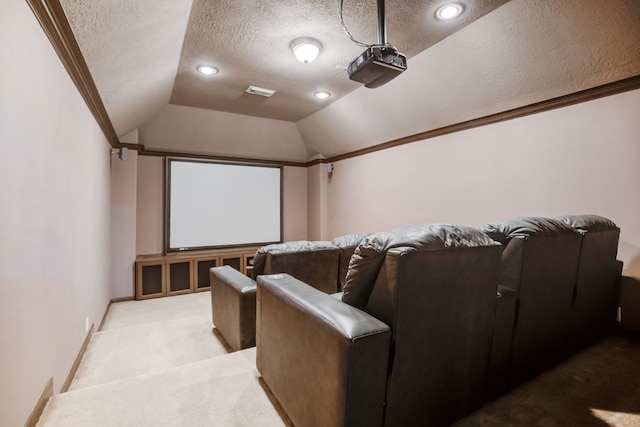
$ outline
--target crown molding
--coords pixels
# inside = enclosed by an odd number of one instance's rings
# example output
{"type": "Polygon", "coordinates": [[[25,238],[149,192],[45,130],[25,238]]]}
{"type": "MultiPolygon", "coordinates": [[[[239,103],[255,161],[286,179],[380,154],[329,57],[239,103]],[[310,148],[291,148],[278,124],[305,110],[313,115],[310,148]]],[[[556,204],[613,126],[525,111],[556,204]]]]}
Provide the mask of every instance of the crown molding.
{"type": "Polygon", "coordinates": [[[478,127],[496,123],[569,106],[633,90],[640,89],[640,74],[628,78],[550,99],[466,121],[419,133],[400,138],[362,149],[329,158],[322,162],[335,162],[399,146],[478,127]]]}
{"type": "Polygon", "coordinates": [[[201,154],[201,153],[162,151],[148,150],[144,149],[138,152],[140,156],[170,157],[175,158],[184,158],[217,161],[230,163],[249,164],[276,166],[307,167],[308,163],[302,162],[249,158],[225,156],[201,154]]]}
{"type": "Polygon", "coordinates": [[[87,65],[59,0],[26,0],[58,55],[68,73],[111,146],[115,148],[119,146],[119,139],[114,129],[87,65]]]}
{"type": "Polygon", "coordinates": [[[158,156],[175,156],[228,161],[248,161],[255,163],[308,167],[318,164],[338,161],[440,136],[568,106],[640,88],[640,74],[625,79],[528,105],[427,131],[403,137],[376,145],[325,159],[316,159],[306,162],[287,162],[186,153],[149,151],[142,146],[120,143],[86,63],[59,0],[26,0],[52,44],[62,62],[110,144],[115,148],[125,147],[139,151],[139,155],[158,156]]]}

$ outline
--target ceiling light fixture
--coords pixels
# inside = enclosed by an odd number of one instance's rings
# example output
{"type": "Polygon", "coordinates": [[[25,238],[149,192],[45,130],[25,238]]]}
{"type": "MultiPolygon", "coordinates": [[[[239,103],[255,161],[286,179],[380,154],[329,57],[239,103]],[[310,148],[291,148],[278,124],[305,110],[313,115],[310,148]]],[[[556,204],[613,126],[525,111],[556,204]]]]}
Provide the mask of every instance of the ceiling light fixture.
{"type": "Polygon", "coordinates": [[[314,61],[318,56],[320,52],[322,47],[321,43],[317,40],[313,38],[309,37],[301,37],[294,40],[290,43],[291,50],[292,50],[295,57],[302,63],[307,64],[314,61]]]}
{"type": "Polygon", "coordinates": [[[440,20],[449,20],[457,17],[462,14],[464,9],[462,4],[457,3],[451,3],[440,6],[436,11],[436,18],[440,20]]]}
{"type": "Polygon", "coordinates": [[[197,70],[201,73],[207,75],[212,75],[217,73],[218,71],[217,69],[211,66],[203,65],[201,65],[197,67],[197,70]]]}
{"type": "Polygon", "coordinates": [[[314,93],[314,96],[319,99],[325,99],[329,97],[330,95],[330,93],[326,91],[318,91],[314,93]]]}

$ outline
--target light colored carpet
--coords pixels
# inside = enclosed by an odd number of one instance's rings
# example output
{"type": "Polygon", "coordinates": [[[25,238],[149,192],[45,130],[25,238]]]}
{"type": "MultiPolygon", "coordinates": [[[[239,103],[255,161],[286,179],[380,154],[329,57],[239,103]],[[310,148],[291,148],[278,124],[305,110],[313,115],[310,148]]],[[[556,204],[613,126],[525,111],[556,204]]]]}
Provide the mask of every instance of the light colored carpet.
{"type": "MultiPolygon", "coordinates": [[[[273,397],[261,382],[255,366],[255,348],[229,353],[212,329],[209,292],[112,304],[102,332],[94,334],[69,392],[57,395],[49,401],[38,425],[42,427],[183,426],[292,426],[273,397]]],[[[456,427],[531,426],[640,426],[640,341],[618,336],[612,336],[538,376],[458,422],[456,427]]]]}
{"type": "Polygon", "coordinates": [[[55,396],[49,402],[38,424],[39,427],[188,426],[291,426],[268,390],[262,384],[255,366],[255,348],[232,353],[227,352],[225,345],[215,333],[211,319],[210,292],[203,292],[142,301],[129,301],[112,304],[103,325],[103,330],[94,334],[85,353],[69,391],[55,396]]]}
{"type": "Polygon", "coordinates": [[[212,331],[213,326],[210,315],[198,315],[164,321],[103,331],[94,334],[69,390],[71,390],[160,371],[174,367],[226,354],[226,349],[212,331]]]}
{"type": "Polygon", "coordinates": [[[137,301],[127,301],[112,304],[106,317],[102,327],[102,331],[110,330],[123,327],[127,327],[188,317],[201,314],[208,316],[211,320],[211,296],[210,292],[199,292],[195,293],[137,301]]]}
{"type": "Polygon", "coordinates": [[[260,384],[255,366],[255,349],[250,349],[231,354],[190,364],[158,373],[146,375],[86,388],[58,395],[48,405],[38,425],[42,427],[117,427],[164,426],[170,427],[225,426],[286,426],[285,422],[279,416],[260,384]]]}

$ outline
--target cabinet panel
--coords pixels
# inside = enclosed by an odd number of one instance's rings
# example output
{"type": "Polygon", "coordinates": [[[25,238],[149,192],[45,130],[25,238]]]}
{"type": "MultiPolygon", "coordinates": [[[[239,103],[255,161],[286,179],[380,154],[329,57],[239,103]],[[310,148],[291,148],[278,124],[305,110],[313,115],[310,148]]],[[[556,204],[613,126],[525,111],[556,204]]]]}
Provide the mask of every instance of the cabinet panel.
{"type": "Polygon", "coordinates": [[[219,257],[194,259],[195,267],[194,271],[195,275],[194,282],[195,280],[195,291],[201,291],[210,290],[209,268],[216,267],[219,265],[219,257]]]}
{"type": "Polygon", "coordinates": [[[210,291],[209,274],[209,268],[224,265],[228,265],[247,275],[251,276],[253,268],[253,258],[258,248],[254,247],[194,252],[190,254],[185,253],[146,255],[139,256],[136,261],[135,284],[136,299],[143,299],[201,291],[210,291]]]}
{"type": "Polygon", "coordinates": [[[241,272],[244,272],[243,268],[243,255],[239,254],[241,255],[236,255],[221,257],[221,265],[227,265],[241,272]]]}
{"type": "Polygon", "coordinates": [[[247,276],[252,278],[253,276],[253,265],[254,255],[245,254],[244,257],[244,266],[245,270],[244,272],[247,276]]]}
{"type": "Polygon", "coordinates": [[[192,288],[192,279],[191,270],[192,260],[182,260],[180,261],[172,261],[167,263],[169,272],[168,277],[168,293],[172,295],[191,292],[192,288]]]}
{"type": "Polygon", "coordinates": [[[136,298],[139,299],[151,298],[165,295],[165,263],[162,261],[148,261],[146,262],[140,262],[136,263],[136,298]]]}

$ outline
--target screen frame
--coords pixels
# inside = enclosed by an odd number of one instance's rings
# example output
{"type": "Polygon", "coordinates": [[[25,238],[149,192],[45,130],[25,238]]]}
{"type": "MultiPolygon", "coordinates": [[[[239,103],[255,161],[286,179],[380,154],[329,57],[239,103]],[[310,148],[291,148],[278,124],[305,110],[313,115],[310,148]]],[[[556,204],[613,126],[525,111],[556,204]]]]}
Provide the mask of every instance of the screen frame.
{"type": "Polygon", "coordinates": [[[164,200],[164,249],[165,253],[173,253],[209,250],[258,246],[264,246],[270,244],[279,243],[283,242],[284,224],[283,217],[284,213],[283,174],[283,166],[236,161],[229,161],[211,160],[195,158],[174,157],[166,156],[164,164],[165,177],[164,200]],[[171,210],[171,165],[173,162],[216,164],[228,166],[235,166],[279,169],[279,241],[263,241],[232,244],[197,246],[185,248],[170,246],[171,210]]]}

